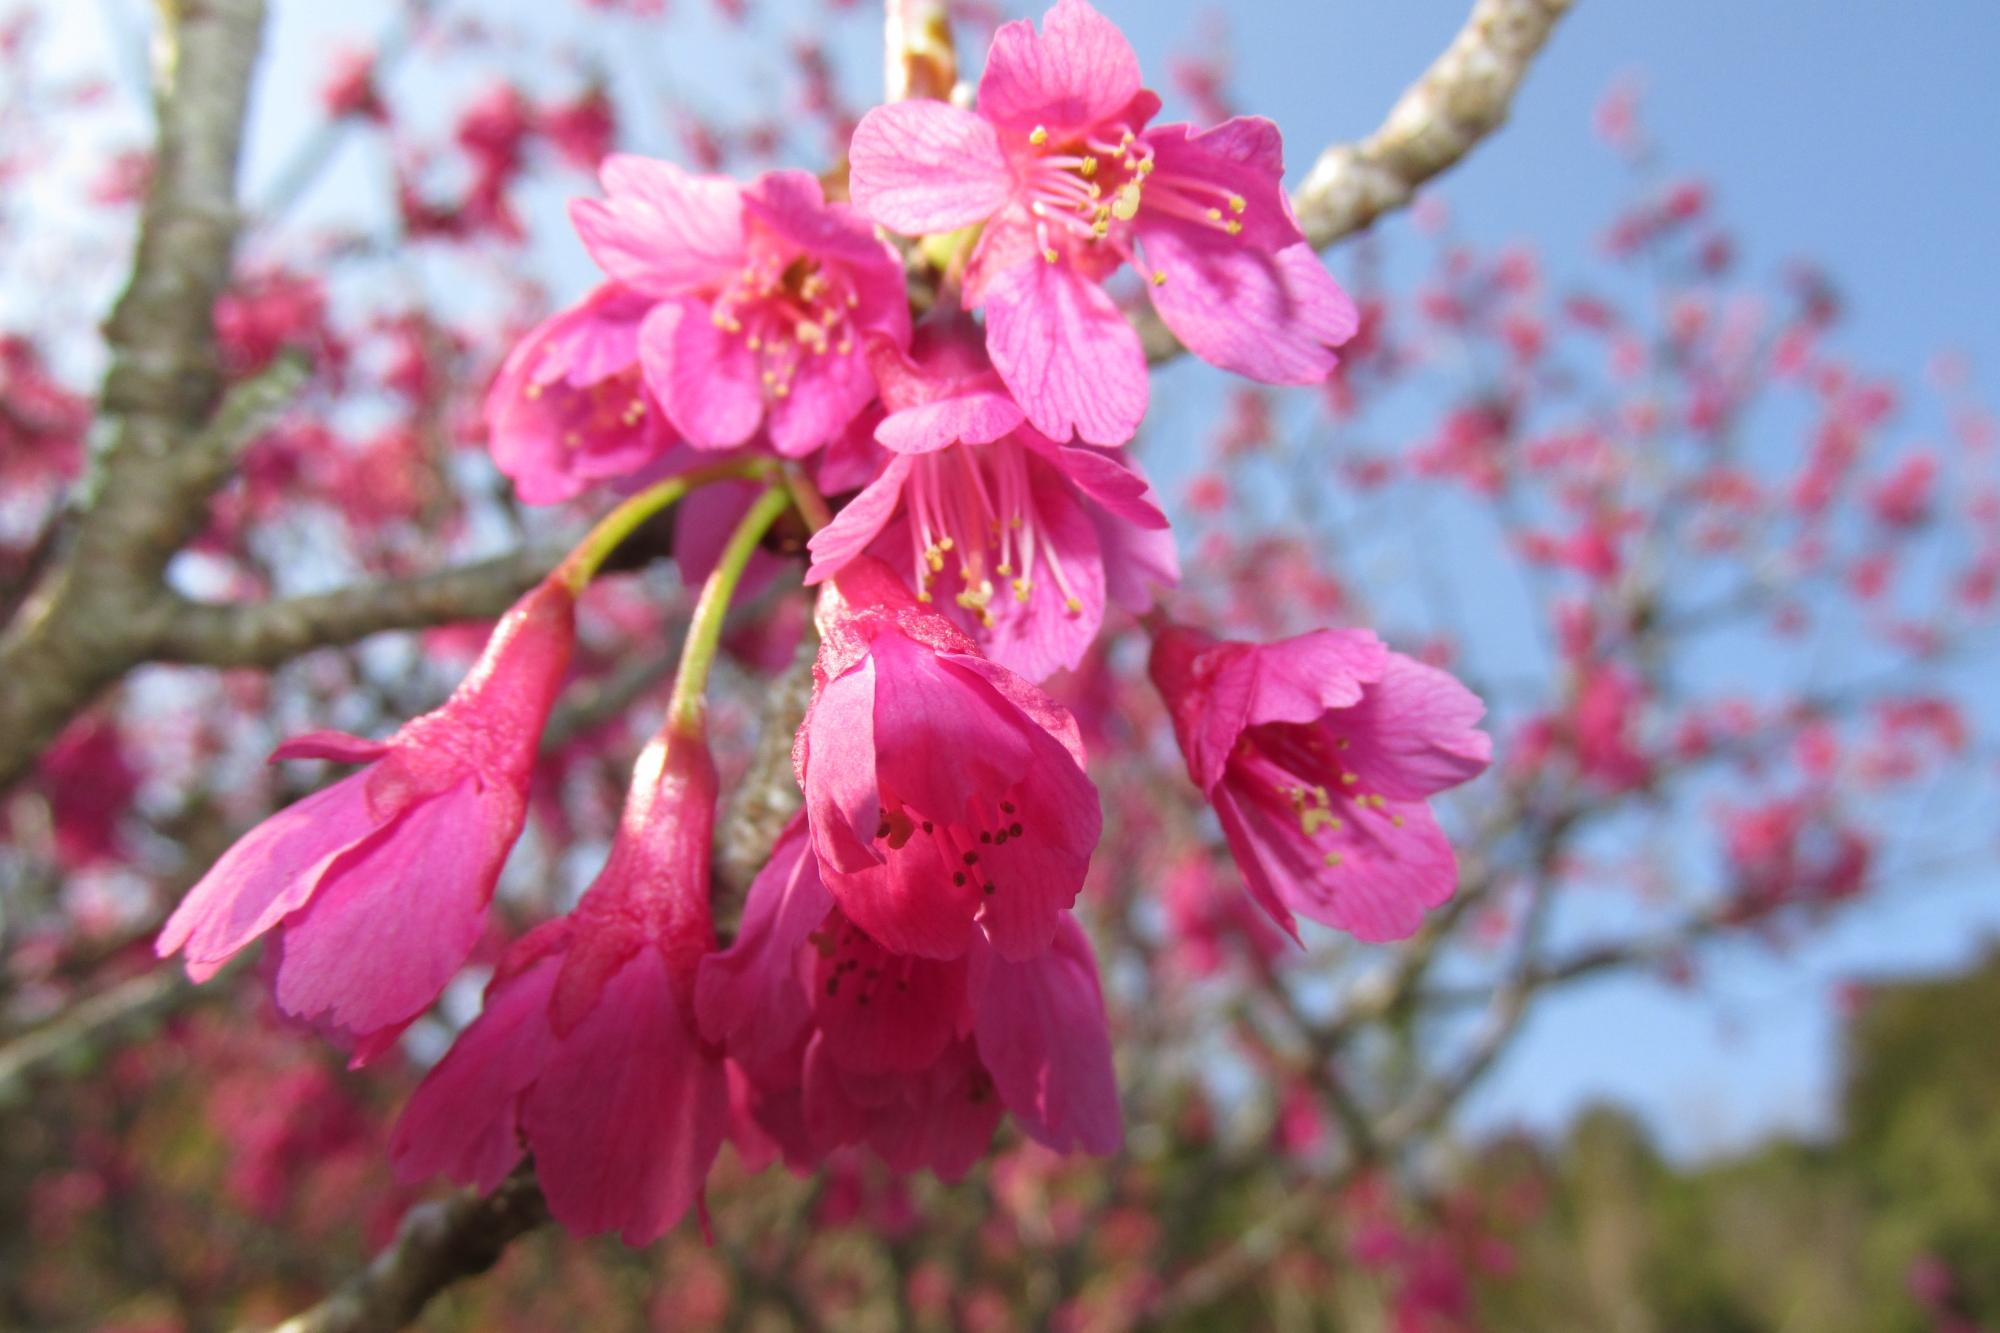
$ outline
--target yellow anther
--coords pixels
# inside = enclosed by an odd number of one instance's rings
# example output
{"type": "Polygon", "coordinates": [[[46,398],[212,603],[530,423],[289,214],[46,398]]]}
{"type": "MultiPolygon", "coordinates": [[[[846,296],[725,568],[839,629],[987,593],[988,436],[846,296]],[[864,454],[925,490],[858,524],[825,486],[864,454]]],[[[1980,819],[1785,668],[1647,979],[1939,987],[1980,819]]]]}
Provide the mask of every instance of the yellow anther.
{"type": "Polygon", "coordinates": [[[1139,162],[1136,169],[1142,177],[1151,174],[1155,168],[1156,164],[1153,159],[1148,158],[1139,162]]]}
{"type": "Polygon", "coordinates": [[[1327,852],[1323,858],[1324,864],[1329,867],[1338,867],[1342,862],[1343,858],[1341,853],[1337,852],[1327,852]]]}
{"type": "Polygon", "coordinates": [[[1094,156],[1087,156],[1079,169],[1081,175],[1087,179],[1095,175],[1099,167],[1099,160],[1094,156]]]}
{"type": "Polygon", "coordinates": [[[1049,136],[1047,129],[1043,126],[1037,125],[1028,136],[1030,143],[1036,146],[1041,146],[1047,143],[1049,136]]]}
{"type": "Polygon", "coordinates": [[[938,549],[945,551],[951,551],[954,547],[954,539],[949,536],[943,536],[938,543],[938,549]]]}
{"type": "Polygon", "coordinates": [[[1206,218],[1213,222],[1218,222],[1222,220],[1222,211],[1218,208],[1211,208],[1206,211],[1206,218]]]}
{"type": "Polygon", "coordinates": [[[1232,219],[1225,224],[1225,228],[1226,233],[1233,236],[1241,233],[1243,229],[1242,222],[1232,219]]]}
{"type": "Polygon", "coordinates": [[[1151,280],[1155,286],[1160,286],[1165,284],[1167,280],[1167,273],[1163,270],[1155,270],[1151,276],[1151,280]]]}
{"type": "Polygon", "coordinates": [[[1043,257],[1047,263],[1053,264],[1057,262],[1059,258],[1057,251],[1052,248],[1048,248],[1043,251],[1043,257]]]}
{"type": "Polygon", "coordinates": [[[1072,596],[1067,598],[1065,603],[1066,609],[1070,614],[1077,614],[1081,612],[1082,608],[1082,602],[1077,598],[1072,596]]]}
{"type": "Polygon", "coordinates": [[[1228,205],[1231,211],[1239,215],[1243,214],[1248,206],[1245,199],[1238,195],[1231,195],[1228,200],[1228,205]]]}
{"type": "Polygon", "coordinates": [[[1403,815],[1399,814],[1395,814],[1391,816],[1392,823],[1394,827],[1400,828],[1405,826],[1405,819],[1403,815]]]}

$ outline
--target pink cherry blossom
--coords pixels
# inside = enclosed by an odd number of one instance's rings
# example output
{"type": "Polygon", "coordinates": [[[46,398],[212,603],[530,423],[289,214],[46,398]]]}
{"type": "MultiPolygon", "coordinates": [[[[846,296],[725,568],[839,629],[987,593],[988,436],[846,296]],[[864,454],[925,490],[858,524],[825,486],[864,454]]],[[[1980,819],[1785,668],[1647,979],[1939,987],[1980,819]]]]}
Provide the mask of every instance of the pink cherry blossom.
{"type": "Polygon", "coordinates": [[[956,1180],[983,1154],[1002,1115],[1010,1112],[1028,1135],[1056,1151],[1113,1152],[1121,1138],[1116,1087],[1094,953],[1069,913],[1060,913],[1050,948],[1035,958],[1011,963],[982,942],[958,958],[932,959],[894,953],[882,947],[843,912],[822,879],[805,820],[791,823],[749,893],[742,932],[730,949],[703,960],[698,1000],[703,1033],[749,1073],[764,1126],[802,1170],[843,1145],[865,1143],[896,1171],[930,1170],[956,1180]]]}
{"type": "Polygon", "coordinates": [[[560,581],[548,580],[529,593],[503,618],[471,673],[447,702],[379,743],[329,731],[310,733],[282,744],[273,757],[365,762],[368,767],[275,814],[236,843],[188,893],[156,941],[160,957],[184,951],[191,978],[206,981],[242,948],[274,927],[282,927],[282,955],[275,981],[279,1008],[345,1033],[354,1040],[357,1065],[379,1054],[434,1000],[474,947],[498,876],[524,821],[539,737],[568,665],[574,637],[574,597],[560,581]]]}
{"type": "Polygon", "coordinates": [[[1212,803],[1251,895],[1283,927],[1297,937],[1295,911],[1373,942],[1401,938],[1415,930],[1425,909],[1443,902],[1456,886],[1456,856],[1425,802],[1428,797],[1476,776],[1490,761],[1490,739],[1473,726],[1484,710],[1479,700],[1446,673],[1390,651],[1368,630],[1324,630],[1264,645],[1224,641],[1175,625],[1156,636],[1149,672],[1168,704],[1190,776],[1212,803]]]}
{"type": "Polygon", "coordinates": [[[1031,958],[1051,946],[1060,915],[1076,898],[1102,826],[1097,794],[1085,772],[1074,718],[1035,687],[980,656],[970,639],[943,617],[920,606],[885,564],[860,555],[823,589],[818,612],[822,639],[813,695],[794,753],[822,875],[844,913],[888,949],[927,958],[957,958],[970,949],[979,930],[1010,961],[1031,958]]]}
{"type": "Polygon", "coordinates": [[[570,500],[593,482],[631,475],[659,459],[676,443],[673,432],[642,381],[639,356],[639,329],[652,304],[644,297],[605,283],[576,305],[539,324],[509,354],[485,399],[490,451],[496,466],[513,481],[521,499],[532,505],[570,500]]]}
{"type": "Polygon", "coordinates": [[[967,630],[993,660],[1033,681],[1079,664],[1101,625],[1107,596],[1136,613],[1152,605],[1153,586],[1177,583],[1179,567],[1165,517],[1139,471],[1117,451],[1054,443],[1030,426],[962,319],[920,328],[911,355],[880,339],[871,343],[870,358],[887,410],[875,438],[892,451],[876,478],[812,539],[811,583],[838,572],[864,550],[905,568],[920,601],[930,603],[942,584],[946,614],[967,630]]]}
{"type": "Polygon", "coordinates": [[[607,864],[572,913],[525,935],[504,960],[488,990],[486,1008],[418,1088],[397,1127],[391,1151],[400,1177],[412,1181],[437,1173],[488,1192],[529,1152],[554,1218],[577,1235],[616,1230],[628,1245],[652,1242],[699,1204],[706,1175],[730,1126],[730,1078],[720,1053],[702,1043],[694,1026],[694,985],[700,960],[715,944],[707,896],[717,777],[701,737],[657,738],[642,754],[607,864]]]}
{"type": "Polygon", "coordinates": [[[608,198],[574,202],[571,218],[591,255],[612,279],[652,303],[638,335],[645,378],[678,431],[696,447],[718,449],[744,444],[764,426],[771,446],[784,456],[802,456],[834,439],[876,392],[861,353],[861,336],[873,333],[906,342],[909,320],[901,262],[848,205],[826,203],[817,178],[801,170],[767,173],[746,187],[718,176],[694,175],[665,162],[615,154],[604,162],[601,176],[608,198]]]}
{"type": "Polygon", "coordinates": [[[899,233],[937,234],[985,224],[966,277],[965,304],[985,309],[992,360],[1035,426],[1053,439],[1117,445],[1133,436],[1147,403],[1145,358],[1139,339],[1100,284],[1122,264],[1138,270],[1161,318],[1193,352],[1216,365],[1270,383],[1312,383],[1324,379],[1356,325],[1355,308],[1312,253],[1282,191],[1282,143],[1269,121],[1239,116],[1205,132],[1183,124],[1147,126],[1161,103],[1142,83],[1136,56],[1120,30],[1083,0],[1057,0],[1038,33],[1028,21],[1008,23],[995,34],[973,112],[938,101],[912,100],[874,108],[858,124],[851,149],[853,197],[860,211],[899,233]]]}

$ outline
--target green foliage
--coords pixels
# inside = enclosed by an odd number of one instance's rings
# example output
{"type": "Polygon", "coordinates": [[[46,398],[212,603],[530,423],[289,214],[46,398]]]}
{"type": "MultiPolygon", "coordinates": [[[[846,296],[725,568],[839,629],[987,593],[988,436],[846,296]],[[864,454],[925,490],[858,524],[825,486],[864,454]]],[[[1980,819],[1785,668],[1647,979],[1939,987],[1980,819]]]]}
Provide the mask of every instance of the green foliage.
{"type": "Polygon", "coordinates": [[[1777,1141],[1735,1158],[1678,1171],[1660,1158],[1643,1127],[1622,1110],[1602,1106],[1581,1116],[1553,1149],[1512,1142],[1486,1150],[1474,1170],[1485,1187],[1519,1173],[1522,1156],[1532,1157],[1549,1194],[1538,1222],[1516,1238],[1516,1277],[1485,1292],[1484,1309],[1493,1328],[1591,1328],[1650,1333],[1692,1329],[1723,1333],[1808,1329],[1821,1333],[1914,1333],[1918,1330],[2000,1328],[2000,1030],[2000,952],[1961,978],[1881,985],[1867,992],[1847,1029],[1839,1137],[1829,1144],[1777,1141]]]}

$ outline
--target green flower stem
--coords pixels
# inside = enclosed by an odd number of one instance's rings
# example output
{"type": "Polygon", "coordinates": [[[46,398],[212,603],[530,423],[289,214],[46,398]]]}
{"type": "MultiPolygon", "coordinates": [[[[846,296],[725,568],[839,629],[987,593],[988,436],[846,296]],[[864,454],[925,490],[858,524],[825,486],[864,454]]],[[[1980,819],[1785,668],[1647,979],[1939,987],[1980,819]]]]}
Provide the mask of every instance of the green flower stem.
{"type": "Polygon", "coordinates": [[[732,533],[695,606],[683,646],[668,713],[668,729],[679,735],[698,734],[704,720],[706,681],[716,653],[725,616],[744,569],[773,522],[795,503],[792,491],[785,484],[774,484],[763,490],[732,533]]]}
{"type": "Polygon", "coordinates": [[[700,487],[716,481],[734,479],[764,479],[777,473],[776,460],[761,457],[726,461],[700,467],[666,479],[628,498],[600,520],[565,558],[554,573],[574,593],[581,593],[611,553],[649,519],[700,487]]]}
{"type": "Polygon", "coordinates": [[[826,501],[814,483],[795,463],[785,468],[784,477],[793,503],[810,532],[816,533],[831,521],[832,514],[826,501]]]}

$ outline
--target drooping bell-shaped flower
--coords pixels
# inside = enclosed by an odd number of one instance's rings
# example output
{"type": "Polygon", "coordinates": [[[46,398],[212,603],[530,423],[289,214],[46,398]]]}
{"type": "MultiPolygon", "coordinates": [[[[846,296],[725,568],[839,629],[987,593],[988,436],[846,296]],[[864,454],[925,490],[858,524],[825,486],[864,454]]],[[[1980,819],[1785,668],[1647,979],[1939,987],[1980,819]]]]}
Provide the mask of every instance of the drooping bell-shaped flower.
{"type": "Polygon", "coordinates": [[[1061,913],[1074,902],[1102,827],[1097,792],[1086,775],[1075,720],[1039,689],[979,655],[962,630],[916,602],[892,571],[873,557],[859,556],[821,591],[818,614],[822,637],[812,699],[793,751],[822,876],[846,915],[889,949],[921,957],[960,958],[980,932],[1007,959],[1027,959],[1050,947],[1061,913]]]}
{"type": "Polygon", "coordinates": [[[747,443],[763,426],[772,449],[789,457],[802,456],[832,441],[875,395],[860,343],[869,333],[907,342],[910,320],[901,262],[864,219],[845,204],[826,202],[817,178],[802,171],[771,172],[744,186],[723,177],[690,174],[667,162],[613,155],[601,167],[606,199],[576,201],[571,218],[588,251],[608,276],[650,303],[638,339],[645,379],[679,432],[697,448],[726,449],[747,443]]]}
{"type": "Polygon", "coordinates": [[[920,601],[937,603],[997,663],[1033,681],[1079,664],[1101,625],[1107,596],[1136,613],[1151,606],[1154,586],[1175,584],[1179,570],[1167,522],[1145,480],[1120,451],[1054,443],[1033,428],[993,370],[973,328],[963,317],[945,317],[920,327],[909,355],[885,340],[871,340],[870,359],[887,412],[875,436],[890,452],[880,473],[813,538],[810,583],[836,573],[864,549],[905,570],[920,601]]]}
{"type": "Polygon", "coordinates": [[[1372,942],[1406,937],[1418,927],[1424,910],[1449,898],[1457,879],[1455,854],[1425,801],[1483,771],[1490,759],[1490,738],[1474,726],[1484,711],[1480,700],[1449,674],[1389,650],[1366,630],[1325,630],[1267,644],[1218,641],[1197,630],[1174,625],[1156,635],[1149,673],[1168,704],[1190,776],[1212,803],[1251,895],[1284,929],[1298,936],[1294,911],[1372,942]]]}
{"type": "Polygon", "coordinates": [[[642,754],[607,864],[571,914],[524,936],[503,962],[488,990],[485,1009],[420,1085],[396,1128],[392,1151],[398,1174],[408,1181],[439,1173],[480,1190],[490,1190],[529,1152],[554,1218],[577,1235],[616,1230],[628,1244],[647,1244],[699,1204],[706,1175],[730,1127],[730,1077],[719,1050],[701,1040],[694,1019],[695,979],[702,957],[716,945],[707,894],[717,779],[699,734],[661,737],[642,754]]]}
{"type": "Polygon", "coordinates": [[[283,935],[274,991],[280,1008],[351,1036],[357,1065],[376,1056],[439,995],[478,940],[495,882],[522,827],[539,738],[568,666],[574,635],[574,598],[565,584],[552,578],[531,591],[502,619],[477,664],[447,702],[379,743],[328,731],[299,736],[279,747],[273,758],[321,758],[369,766],[270,817],[232,846],[191,890],[167,922],[155,946],[161,957],[183,951],[191,978],[205,981],[252,940],[277,927],[283,935]]]}
{"type": "Polygon", "coordinates": [[[1205,132],[1183,124],[1149,125],[1161,102],[1142,85],[1137,57],[1119,29],[1083,0],[1056,0],[1038,32],[1028,20],[1005,24],[995,33],[973,111],[938,101],[911,100],[874,108],[858,124],[849,155],[855,206],[882,225],[908,235],[941,234],[984,224],[963,288],[967,308],[984,307],[993,362],[1035,426],[1053,439],[1119,445],[1135,432],[1148,400],[1145,360],[1139,339],[1100,284],[1122,265],[1137,269],[1159,315],[1190,350],[1217,366],[1272,384],[1323,380],[1357,325],[1355,309],[1308,246],[1282,190],[1282,142],[1275,126],[1261,118],[1237,117],[1205,132]]]}
{"type": "Polygon", "coordinates": [[[1026,961],[1008,962],[981,939],[961,958],[933,959],[894,953],[875,941],[843,912],[823,882],[803,818],[790,824],[749,893],[742,932],[729,949],[704,960],[697,998],[703,1032],[747,1072],[760,1122],[794,1165],[805,1169],[845,1144],[866,1143],[897,1171],[927,1169],[956,1180],[983,1154],[1002,1115],[1011,1113],[1027,1134],[1056,1151],[1113,1152],[1121,1136],[1110,1045],[1094,953],[1070,913],[1060,913],[1050,949],[1026,961]]]}

